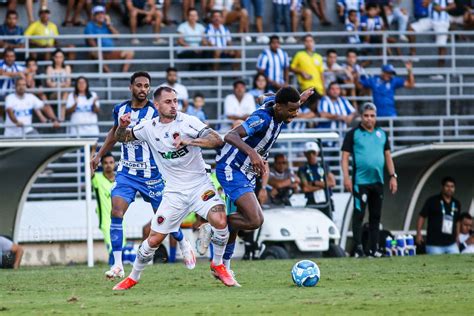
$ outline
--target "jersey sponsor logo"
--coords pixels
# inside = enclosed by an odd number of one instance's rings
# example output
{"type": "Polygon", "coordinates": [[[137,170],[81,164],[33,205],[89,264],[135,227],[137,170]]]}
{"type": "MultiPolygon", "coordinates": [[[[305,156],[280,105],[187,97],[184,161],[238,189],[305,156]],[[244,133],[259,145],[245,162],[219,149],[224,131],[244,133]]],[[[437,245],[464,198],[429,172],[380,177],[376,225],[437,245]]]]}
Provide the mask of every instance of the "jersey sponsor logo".
{"type": "Polygon", "coordinates": [[[154,185],[162,183],[162,180],[160,179],[158,180],[149,180],[144,183],[149,186],[154,186],[154,185]]]}
{"type": "Polygon", "coordinates": [[[176,151],[170,151],[165,153],[163,152],[159,152],[163,159],[174,159],[182,157],[186,155],[189,151],[187,148],[187,146],[184,147],[176,151]]]}
{"type": "Polygon", "coordinates": [[[148,163],[149,162],[140,162],[132,161],[122,160],[119,162],[123,165],[121,166],[127,167],[133,169],[142,170],[146,169],[150,167],[148,163]]]}
{"type": "Polygon", "coordinates": [[[162,223],[165,221],[165,217],[160,215],[160,216],[157,217],[157,221],[158,225],[164,224],[162,223]]]}
{"type": "Polygon", "coordinates": [[[207,201],[215,196],[216,196],[216,194],[214,190],[209,190],[205,191],[201,196],[201,198],[203,201],[207,201]]]}
{"type": "Polygon", "coordinates": [[[260,119],[260,120],[250,123],[249,126],[251,128],[253,128],[265,122],[264,119],[260,119]]]}
{"type": "Polygon", "coordinates": [[[154,192],[155,191],[149,191],[148,194],[149,197],[152,198],[158,197],[162,196],[162,191],[158,191],[154,192]]]}

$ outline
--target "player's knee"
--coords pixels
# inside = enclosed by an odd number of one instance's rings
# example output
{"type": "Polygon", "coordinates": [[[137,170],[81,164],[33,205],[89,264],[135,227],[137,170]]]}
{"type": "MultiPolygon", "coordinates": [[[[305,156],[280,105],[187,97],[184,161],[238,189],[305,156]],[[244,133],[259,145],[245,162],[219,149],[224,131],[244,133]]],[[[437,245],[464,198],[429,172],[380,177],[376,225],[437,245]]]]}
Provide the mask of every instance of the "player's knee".
{"type": "Polygon", "coordinates": [[[159,247],[161,243],[161,239],[157,236],[151,235],[153,236],[149,236],[148,241],[149,246],[152,248],[157,248],[159,247]]]}
{"type": "Polygon", "coordinates": [[[118,207],[113,207],[111,213],[111,217],[119,218],[123,218],[125,212],[124,212],[122,208],[118,207]]]}
{"type": "Polygon", "coordinates": [[[249,229],[256,229],[260,228],[264,221],[263,216],[260,216],[260,215],[253,218],[249,221],[249,229]]]}

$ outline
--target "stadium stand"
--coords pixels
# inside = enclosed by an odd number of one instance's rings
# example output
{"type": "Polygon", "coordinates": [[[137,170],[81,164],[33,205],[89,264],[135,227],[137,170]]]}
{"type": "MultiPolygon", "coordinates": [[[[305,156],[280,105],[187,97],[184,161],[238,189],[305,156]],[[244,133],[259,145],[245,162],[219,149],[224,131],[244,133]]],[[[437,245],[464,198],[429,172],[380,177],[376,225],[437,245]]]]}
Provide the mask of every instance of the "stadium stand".
{"type": "MultiPolygon", "coordinates": [[[[392,148],[397,150],[410,145],[432,142],[474,141],[474,109],[470,103],[474,98],[474,75],[472,55],[474,31],[453,30],[448,33],[448,43],[445,67],[437,69],[438,53],[432,39],[434,32],[417,33],[417,44],[392,41],[400,35],[397,31],[370,32],[381,37],[383,42],[376,44],[348,44],[343,24],[337,23],[335,1],[327,1],[329,18],[334,22],[332,26],[320,26],[318,19],[313,19],[313,35],[316,40],[316,51],[324,56],[327,49],[335,49],[338,53],[338,63],[343,63],[346,50],[350,48],[381,50],[381,55],[371,54],[359,56],[359,61],[368,65],[365,69],[368,74],[379,74],[381,64],[393,63],[399,75],[406,75],[403,64],[409,57],[409,48],[416,44],[417,54],[414,69],[416,88],[412,90],[403,90],[397,93],[396,100],[399,117],[381,118],[380,122],[389,132],[392,148]],[[431,80],[432,75],[442,75],[442,80],[431,80]],[[402,55],[390,55],[398,49],[402,50],[402,55]]],[[[88,78],[100,100],[101,110],[99,117],[99,145],[112,123],[111,116],[113,105],[129,96],[128,83],[130,73],[121,73],[122,59],[104,59],[104,53],[117,49],[134,52],[129,71],[146,70],[151,73],[154,86],[164,81],[166,68],[171,66],[179,69],[182,84],[186,86],[191,97],[198,92],[203,93],[206,99],[205,111],[209,119],[209,124],[215,127],[223,124],[223,102],[226,95],[232,93],[232,84],[236,78],[244,78],[250,87],[256,71],[257,57],[269,45],[254,42],[261,33],[237,33],[237,26],[230,26],[233,46],[227,48],[240,51],[240,58],[215,60],[206,58],[205,64],[221,63],[220,71],[187,71],[190,64],[204,62],[196,59],[180,59],[176,56],[181,51],[177,43],[179,36],[176,31],[176,25],[163,25],[160,36],[167,44],[152,44],[156,37],[149,27],[140,27],[137,35],[130,35],[128,25],[121,23],[121,16],[115,11],[109,12],[120,35],[99,35],[115,39],[116,47],[104,47],[101,41],[97,41],[97,48],[86,45],[83,26],[61,26],[65,8],[63,4],[50,1],[51,20],[58,26],[60,34],[57,38],[66,53],[73,52],[76,56],[74,60],[66,60],[73,69],[72,79],[82,75],[88,78]],[[140,39],[140,45],[132,45],[131,41],[135,36],[140,39]],[[111,72],[103,72],[103,64],[110,65],[111,72]],[[240,64],[238,70],[232,70],[232,62],[240,64]],[[89,58],[92,51],[98,55],[97,59],[89,58]],[[248,42],[247,36],[253,37],[253,42],[248,42]]],[[[84,176],[81,172],[82,155],[79,151],[66,154],[48,166],[33,186],[29,196],[29,200],[56,199],[80,199],[84,197],[84,176]]],[[[328,160],[337,180],[336,191],[342,191],[339,162],[339,149],[344,131],[339,129],[341,140],[327,148],[329,155],[328,160]]],[[[290,164],[295,168],[304,160],[300,144],[287,142],[281,145],[273,151],[287,153],[290,164]]],[[[64,137],[70,123],[65,122],[59,131],[52,130],[52,124],[34,124],[42,137],[64,137]]],[[[263,21],[270,21],[264,24],[265,35],[272,36],[272,7],[270,1],[265,1],[263,21]]],[[[72,88],[42,88],[46,94],[54,93],[57,97],[48,101],[59,112],[58,106],[62,92],[71,92],[72,88]]],[[[34,53],[54,52],[54,48],[49,49],[33,48],[26,39],[24,49],[17,49],[18,54],[27,57],[34,53]]],[[[179,1],[172,1],[167,18],[181,20],[181,6],[179,1]]],[[[290,45],[282,40],[282,47],[290,57],[303,47],[301,41],[290,45]]],[[[39,59],[38,63],[40,70],[35,79],[46,81],[45,68],[52,62],[39,59]]],[[[18,5],[19,25],[26,27],[28,18],[24,7],[18,5]]],[[[348,96],[351,101],[370,101],[370,95],[348,96]]],[[[301,38],[305,33],[279,33],[284,38],[291,36],[301,38]]],[[[205,152],[208,162],[214,162],[214,152],[205,152]]],[[[296,86],[296,78],[290,74],[290,83],[296,86]]],[[[204,51],[214,51],[214,47],[200,47],[204,51]]],[[[318,122],[323,120],[317,118],[300,122],[318,122]]],[[[321,131],[325,129],[307,128],[306,131],[321,131]]],[[[3,123],[0,123],[0,137],[3,137],[3,123]]],[[[34,15],[38,12],[39,3],[35,3],[34,15]]],[[[411,1],[403,1],[406,6],[411,9],[411,1]]],[[[99,38],[95,35],[89,38],[99,38]]]]}

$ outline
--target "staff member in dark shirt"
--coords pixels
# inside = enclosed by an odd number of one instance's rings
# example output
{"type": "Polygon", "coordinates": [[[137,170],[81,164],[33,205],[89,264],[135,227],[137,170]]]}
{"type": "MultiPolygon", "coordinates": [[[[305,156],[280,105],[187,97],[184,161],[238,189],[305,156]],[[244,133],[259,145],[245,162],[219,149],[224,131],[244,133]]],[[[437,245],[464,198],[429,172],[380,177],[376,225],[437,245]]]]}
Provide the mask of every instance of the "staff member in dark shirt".
{"type": "Polygon", "coordinates": [[[426,250],[427,254],[456,254],[460,252],[456,242],[457,230],[456,226],[461,210],[461,206],[459,201],[453,197],[455,190],[455,180],[449,176],[442,179],[442,189],[440,194],[437,194],[427,199],[419,215],[417,223],[417,232],[416,241],[420,246],[423,242],[421,231],[426,219],[428,219],[426,246],[426,250]]]}
{"type": "Polygon", "coordinates": [[[355,257],[364,257],[365,255],[362,244],[362,224],[364,217],[366,205],[368,205],[369,211],[369,242],[370,246],[369,255],[375,257],[381,257],[382,253],[379,250],[378,239],[379,241],[379,229],[383,198],[384,168],[385,166],[390,176],[389,188],[392,194],[396,193],[398,184],[393,161],[391,156],[388,136],[384,130],[376,126],[377,107],[372,103],[365,103],[361,108],[361,124],[347,133],[344,139],[342,150],[342,159],[341,164],[344,180],[344,186],[349,192],[353,193],[354,199],[354,209],[352,219],[353,238],[356,246],[355,251],[355,257]],[[352,180],[349,175],[349,156],[352,155],[352,180]]]}

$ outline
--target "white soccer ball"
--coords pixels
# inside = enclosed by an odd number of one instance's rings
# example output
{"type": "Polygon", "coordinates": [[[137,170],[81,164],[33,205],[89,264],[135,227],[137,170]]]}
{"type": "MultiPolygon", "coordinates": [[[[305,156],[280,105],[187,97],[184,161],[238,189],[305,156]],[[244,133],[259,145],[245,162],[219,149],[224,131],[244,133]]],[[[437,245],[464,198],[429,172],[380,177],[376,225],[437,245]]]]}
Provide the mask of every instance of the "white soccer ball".
{"type": "Polygon", "coordinates": [[[292,279],[295,284],[300,287],[313,287],[319,282],[320,278],[320,270],[318,266],[315,262],[308,260],[303,260],[296,263],[293,267],[291,273],[292,279]]]}

